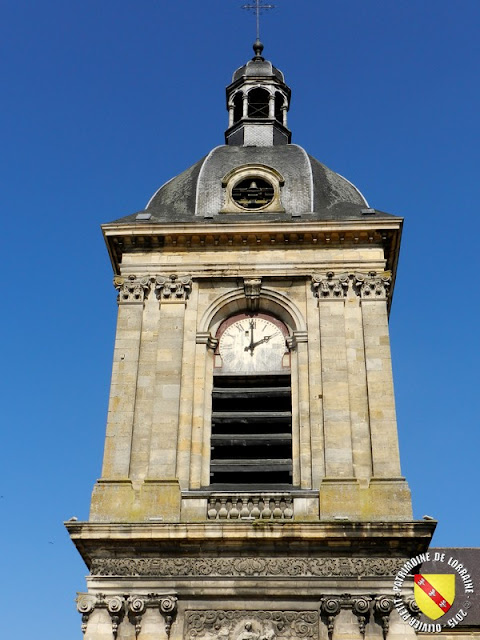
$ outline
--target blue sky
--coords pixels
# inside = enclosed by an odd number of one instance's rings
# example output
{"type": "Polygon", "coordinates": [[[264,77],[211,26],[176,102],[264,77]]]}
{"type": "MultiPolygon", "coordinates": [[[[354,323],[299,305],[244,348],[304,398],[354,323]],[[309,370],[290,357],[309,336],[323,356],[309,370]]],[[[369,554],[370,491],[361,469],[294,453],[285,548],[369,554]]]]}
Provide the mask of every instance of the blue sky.
{"type": "MultiPolygon", "coordinates": [[[[4,434],[0,507],[4,574],[0,594],[7,606],[2,628],[5,637],[27,640],[33,632],[52,640],[81,639],[80,618],[74,608],[75,592],[84,590],[85,569],[61,522],[73,515],[86,519],[92,486],[100,473],[116,313],[112,274],[99,225],[142,208],[160,184],[189,166],[222,141],[227,122],[224,92],[234,70],[249,58],[255,33],[254,16],[240,9],[241,0],[167,1],[155,0],[7,0],[2,4],[0,70],[4,90],[0,110],[3,306],[1,313],[4,434]],[[16,621],[27,613],[29,621],[22,636],[16,621]]],[[[479,423],[478,412],[479,304],[478,281],[479,123],[479,0],[338,0],[334,3],[276,0],[277,9],[263,19],[264,54],[283,70],[293,93],[289,122],[294,141],[357,185],[374,207],[405,217],[405,229],[391,319],[391,330],[402,466],[413,493],[415,517],[431,514],[440,521],[434,541],[437,546],[479,546],[478,480],[479,423]]]]}

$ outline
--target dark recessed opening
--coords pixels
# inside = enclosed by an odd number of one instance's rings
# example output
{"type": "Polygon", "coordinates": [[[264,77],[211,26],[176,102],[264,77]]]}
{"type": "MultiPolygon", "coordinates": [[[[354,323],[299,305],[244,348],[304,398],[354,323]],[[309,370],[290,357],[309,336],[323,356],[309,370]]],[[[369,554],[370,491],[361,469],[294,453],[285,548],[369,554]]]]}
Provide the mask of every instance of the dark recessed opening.
{"type": "Polygon", "coordinates": [[[237,93],[234,97],[233,103],[234,107],[234,116],[233,114],[234,123],[238,122],[243,116],[243,94],[239,93],[237,93]]]}
{"type": "Polygon", "coordinates": [[[274,189],[272,185],[264,179],[257,177],[250,177],[239,182],[232,190],[232,198],[239,206],[245,209],[258,209],[267,205],[273,200],[274,194],[274,189]]]}
{"type": "Polygon", "coordinates": [[[282,108],[284,103],[284,99],[282,95],[278,92],[276,92],[275,95],[275,119],[279,122],[283,124],[283,115],[282,108]]]}
{"type": "Polygon", "coordinates": [[[269,114],[269,103],[270,93],[264,89],[258,88],[251,90],[248,94],[248,117],[255,118],[268,118],[269,114]]]}
{"type": "Polygon", "coordinates": [[[211,477],[211,485],[225,484],[238,486],[251,485],[292,485],[292,463],[291,384],[290,375],[268,375],[260,376],[251,375],[247,376],[215,376],[212,397],[211,477]]]}

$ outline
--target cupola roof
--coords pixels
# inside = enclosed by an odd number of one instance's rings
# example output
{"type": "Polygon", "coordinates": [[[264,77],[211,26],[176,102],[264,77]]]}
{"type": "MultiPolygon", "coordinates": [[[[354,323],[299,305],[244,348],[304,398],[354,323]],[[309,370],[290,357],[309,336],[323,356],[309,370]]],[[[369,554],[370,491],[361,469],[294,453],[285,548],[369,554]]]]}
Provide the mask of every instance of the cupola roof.
{"type": "Polygon", "coordinates": [[[283,73],[262,57],[263,45],[258,39],[254,45],[255,56],[233,74],[233,82],[226,88],[229,126],[225,133],[225,145],[217,147],[189,168],[166,183],[155,192],[144,210],[116,221],[124,223],[221,223],[263,221],[268,222],[338,221],[392,218],[389,214],[371,209],[363,195],[352,183],[311,156],[300,146],[290,142],[291,134],[287,126],[287,114],[290,104],[290,89],[285,83],[283,73]]]}
{"type": "Polygon", "coordinates": [[[261,55],[265,46],[258,40],[252,45],[255,52],[255,56],[245,64],[237,69],[232,76],[232,84],[243,77],[274,77],[283,83],[284,81],[284,74],[280,70],[273,66],[271,62],[267,60],[261,55]]]}
{"type": "Polygon", "coordinates": [[[388,214],[371,209],[363,195],[353,184],[318,161],[297,144],[277,146],[263,147],[220,146],[186,170],[163,185],[151,198],[144,211],[122,218],[121,222],[178,223],[192,222],[205,223],[223,223],[258,220],[273,221],[357,220],[371,218],[392,217],[388,214]],[[229,179],[235,182],[235,171],[247,172],[253,182],[257,175],[282,177],[279,183],[281,206],[279,210],[266,213],[264,209],[244,209],[240,207],[225,211],[226,192],[229,179]]]}

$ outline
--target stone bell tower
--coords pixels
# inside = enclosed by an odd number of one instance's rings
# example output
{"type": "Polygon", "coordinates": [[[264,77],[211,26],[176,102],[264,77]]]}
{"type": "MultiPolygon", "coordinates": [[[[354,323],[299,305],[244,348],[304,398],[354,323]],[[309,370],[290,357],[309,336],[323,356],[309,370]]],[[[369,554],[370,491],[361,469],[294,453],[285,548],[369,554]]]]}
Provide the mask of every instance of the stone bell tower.
{"type": "MultiPolygon", "coordinates": [[[[77,597],[85,640],[231,640],[405,638],[415,635],[392,608],[393,576],[405,560],[427,549],[435,525],[412,520],[410,493],[400,469],[389,343],[388,314],[396,272],[403,219],[371,208],[357,188],[293,143],[287,122],[291,94],[282,73],[262,56],[263,45],[256,42],[254,58],[236,71],[227,90],[228,125],[225,143],[161,187],[140,212],[102,226],[118,293],[118,318],[102,476],[94,486],[89,521],[66,523],[70,534],[88,568],[87,592],[77,597]]],[[[411,605],[411,585],[406,582],[404,600],[411,605]]]]}

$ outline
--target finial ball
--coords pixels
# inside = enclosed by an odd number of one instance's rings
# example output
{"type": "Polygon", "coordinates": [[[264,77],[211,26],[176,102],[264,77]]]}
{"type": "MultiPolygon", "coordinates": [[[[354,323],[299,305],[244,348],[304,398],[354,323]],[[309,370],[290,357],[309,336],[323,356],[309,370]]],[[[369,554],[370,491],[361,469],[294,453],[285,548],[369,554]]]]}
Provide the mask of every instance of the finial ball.
{"type": "Polygon", "coordinates": [[[253,45],[253,49],[256,57],[261,57],[263,52],[264,46],[261,41],[257,38],[257,39],[253,45]]]}

